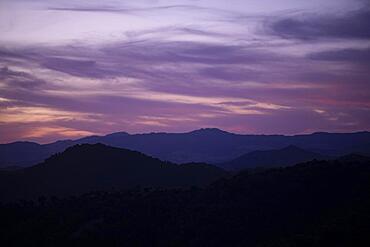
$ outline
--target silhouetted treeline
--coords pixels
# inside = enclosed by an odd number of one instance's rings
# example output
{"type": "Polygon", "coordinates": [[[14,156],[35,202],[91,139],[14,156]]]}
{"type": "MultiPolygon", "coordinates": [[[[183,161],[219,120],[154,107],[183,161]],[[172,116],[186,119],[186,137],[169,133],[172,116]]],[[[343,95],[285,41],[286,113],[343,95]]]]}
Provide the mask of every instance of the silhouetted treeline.
{"type": "Polygon", "coordinates": [[[140,188],[126,191],[96,192],[76,197],[59,198],[55,197],[41,197],[35,201],[22,201],[10,204],[3,204],[0,209],[0,222],[2,246],[203,246],[351,246],[370,246],[370,159],[357,156],[351,156],[334,161],[313,161],[292,167],[251,172],[245,171],[231,178],[224,178],[203,189],[196,188],[164,190],[140,188]]]}

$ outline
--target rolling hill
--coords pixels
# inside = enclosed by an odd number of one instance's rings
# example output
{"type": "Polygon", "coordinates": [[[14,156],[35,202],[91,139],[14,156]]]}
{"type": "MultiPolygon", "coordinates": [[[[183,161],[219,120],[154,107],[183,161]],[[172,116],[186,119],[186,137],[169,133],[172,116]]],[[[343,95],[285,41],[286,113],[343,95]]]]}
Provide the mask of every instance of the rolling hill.
{"type": "Polygon", "coordinates": [[[202,164],[190,164],[178,165],[168,162],[164,162],[158,159],[150,157],[135,151],[111,147],[101,144],[83,144],[71,147],[62,153],[55,154],[49,158],[44,162],[32,167],[13,171],[4,171],[0,172],[0,199],[33,198],[42,195],[69,195],[90,192],[88,191],[132,188],[136,186],[149,187],[161,187],[166,188],[175,187],[202,186],[228,174],[224,170],[210,165],[202,164]]]}
{"type": "Polygon", "coordinates": [[[223,168],[227,170],[232,170],[237,171],[245,169],[264,168],[268,168],[289,166],[304,162],[310,161],[315,159],[318,160],[326,160],[332,158],[332,157],[313,152],[307,151],[300,148],[296,146],[291,145],[281,149],[275,150],[255,151],[248,153],[228,162],[218,164],[218,166],[223,168]]]}

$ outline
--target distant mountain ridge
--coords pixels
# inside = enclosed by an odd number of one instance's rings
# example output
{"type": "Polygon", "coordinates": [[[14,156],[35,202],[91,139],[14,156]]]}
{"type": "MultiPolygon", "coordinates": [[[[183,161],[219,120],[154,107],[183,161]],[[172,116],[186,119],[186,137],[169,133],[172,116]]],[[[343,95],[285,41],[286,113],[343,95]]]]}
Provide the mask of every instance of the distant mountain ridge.
{"type": "Polygon", "coordinates": [[[315,159],[318,160],[327,160],[333,158],[333,157],[313,152],[307,151],[296,146],[291,145],[284,148],[276,150],[254,151],[243,155],[233,160],[223,163],[217,165],[227,170],[235,170],[237,171],[245,169],[264,168],[268,168],[289,166],[304,162],[310,161],[315,159]]]}
{"type": "Polygon", "coordinates": [[[197,186],[202,186],[208,184],[217,179],[227,175],[226,171],[211,165],[201,164],[188,164],[178,165],[168,162],[164,162],[158,159],[148,156],[136,151],[112,147],[101,144],[82,144],[67,148],[63,153],[55,154],[41,163],[32,167],[20,170],[0,172],[0,199],[19,198],[32,198],[43,195],[67,195],[83,193],[98,190],[123,189],[132,188],[136,186],[147,187],[164,187],[162,188],[197,186]]]}
{"type": "Polygon", "coordinates": [[[87,144],[102,143],[111,146],[136,150],[154,157],[177,163],[197,162],[218,163],[229,161],[250,152],[276,149],[280,149],[290,145],[294,145],[306,150],[311,151],[325,155],[339,156],[352,153],[370,154],[370,132],[344,133],[327,133],[323,132],[304,135],[287,136],[281,135],[248,135],[236,134],[213,128],[206,128],[184,133],[163,133],[129,134],[125,132],[119,132],[110,134],[103,136],[90,136],[75,140],[65,140],[42,145],[31,142],[18,142],[7,144],[0,144],[0,167],[15,166],[30,166],[40,162],[53,154],[64,151],[68,147],[78,144],[89,143],[87,144]]]}

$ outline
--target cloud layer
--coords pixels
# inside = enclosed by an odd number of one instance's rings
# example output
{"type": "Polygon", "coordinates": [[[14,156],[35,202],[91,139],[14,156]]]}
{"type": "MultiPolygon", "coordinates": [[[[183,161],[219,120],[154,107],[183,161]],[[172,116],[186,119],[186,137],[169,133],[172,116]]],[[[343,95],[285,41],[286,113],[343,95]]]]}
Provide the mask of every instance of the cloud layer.
{"type": "Polygon", "coordinates": [[[367,8],[325,14],[308,10],[290,11],[277,11],[249,13],[232,9],[221,9],[219,3],[205,5],[205,1],[195,1],[193,6],[180,1],[168,6],[162,0],[154,4],[141,1],[136,6],[108,4],[104,6],[82,2],[75,6],[62,3],[52,5],[39,1],[37,7],[37,13],[54,13],[55,29],[48,27],[43,31],[51,36],[61,25],[57,19],[68,14],[71,20],[85,19],[101,21],[93,33],[87,34],[82,30],[89,30],[89,25],[75,23],[80,30],[79,39],[64,40],[70,35],[75,36],[74,27],[65,25],[64,36],[57,34],[53,37],[40,36],[36,42],[31,32],[29,42],[9,42],[9,37],[22,41],[14,32],[27,26],[23,23],[15,27],[2,25],[0,32],[12,34],[0,41],[0,143],[21,139],[45,142],[61,138],[72,138],[93,134],[102,134],[117,131],[139,132],[158,131],[186,131],[202,127],[215,127],[242,133],[291,134],[318,131],[346,131],[369,130],[370,123],[369,38],[369,12],[367,8]],[[130,28],[125,21],[138,25],[130,28]],[[106,37],[102,39],[94,39],[103,33],[106,37]],[[122,26],[112,20],[122,20],[122,26]],[[106,28],[103,23],[115,26],[106,28]]]}

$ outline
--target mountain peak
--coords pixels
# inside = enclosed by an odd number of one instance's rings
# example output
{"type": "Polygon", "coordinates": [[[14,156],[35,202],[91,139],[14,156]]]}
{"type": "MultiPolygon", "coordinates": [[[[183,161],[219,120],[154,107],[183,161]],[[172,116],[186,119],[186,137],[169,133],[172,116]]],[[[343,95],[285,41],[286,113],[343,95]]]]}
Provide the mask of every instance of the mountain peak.
{"type": "MultiPolygon", "coordinates": [[[[98,150],[105,149],[109,149],[110,147],[100,143],[92,144],[82,143],[84,144],[78,144],[71,146],[66,149],[61,153],[60,153],[55,156],[59,156],[62,154],[68,154],[73,153],[86,152],[86,151],[90,152],[94,152],[98,150]]],[[[52,157],[56,155],[51,156],[52,157]]]]}
{"type": "Polygon", "coordinates": [[[216,128],[200,128],[202,129],[198,129],[190,132],[191,133],[199,133],[216,134],[230,134],[229,132],[216,128]]]}
{"type": "Polygon", "coordinates": [[[125,132],[116,132],[114,133],[110,133],[112,134],[105,135],[105,137],[118,137],[131,135],[129,133],[125,132]]]}
{"type": "Polygon", "coordinates": [[[88,154],[89,154],[90,157],[95,156],[99,156],[102,154],[106,155],[105,154],[113,152],[118,152],[125,153],[123,152],[130,153],[140,153],[138,152],[125,149],[109,146],[101,143],[87,144],[89,143],[84,143],[82,144],[77,144],[73,146],[68,147],[66,150],[61,153],[51,156],[52,157],[57,156],[72,155],[82,156],[88,154]],[[82,154],[84,155],[79,155],[82,154]]]}
{"type": "Polygon", "coordinates": [[[101,143],[97,143],[93,144],[84,143],[82,144],[77,144],[73,146],[67,148],[66,151],[70,150],[74,150],[74,149],[78,150],[85,149],[102,148],[114,148],[101,143]]]}

